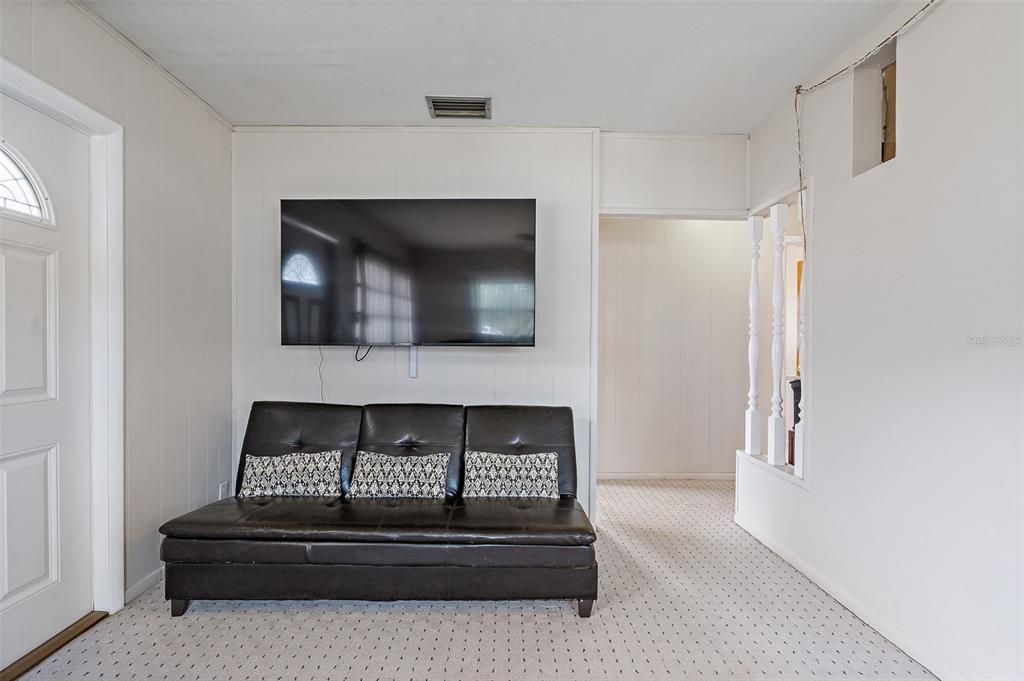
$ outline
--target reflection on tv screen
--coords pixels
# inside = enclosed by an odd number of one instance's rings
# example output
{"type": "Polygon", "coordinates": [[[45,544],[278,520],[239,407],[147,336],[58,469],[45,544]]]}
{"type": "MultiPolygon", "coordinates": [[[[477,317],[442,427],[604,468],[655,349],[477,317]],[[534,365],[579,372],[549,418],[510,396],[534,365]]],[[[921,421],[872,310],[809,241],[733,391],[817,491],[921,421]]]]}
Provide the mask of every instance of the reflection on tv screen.
{"type": "Polygon", "coordinates": [[[535,199],[418,199],[400,200],[286,199],[281,201],[281,337],[284,345],[322,345],[473,344],[533,346],[535,337],[535,199]]]}

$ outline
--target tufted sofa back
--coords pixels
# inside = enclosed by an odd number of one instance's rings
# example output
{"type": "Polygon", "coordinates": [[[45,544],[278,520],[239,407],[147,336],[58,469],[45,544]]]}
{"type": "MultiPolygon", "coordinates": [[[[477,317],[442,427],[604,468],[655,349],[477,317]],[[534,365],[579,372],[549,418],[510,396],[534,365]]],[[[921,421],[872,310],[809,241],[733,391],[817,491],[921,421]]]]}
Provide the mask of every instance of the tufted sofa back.
{"type": "Polygon", "coordinates": [[[351,456],[357,444],[363,407],[357,406],[275,401],[259,401],[252,405],[242,446],[236,480],[236,491],[241,488],[246,456],[269,456],[305,452],[316,452],[340,449],[344,456],[351,456]]]}
{"type": "Polygon", "coordinates": [[[415,456],[451,452],[446,487],[446,496],[455,497],[461,493],[465,449],[513,454],[523,454],[555,451],[559,456],[559,495],[570,497],[576,496],[576,469],[572,410],[568,407],[523,406],[517,405],[471,406],[436,404],[376,404],[361,406],[262,401],[253,403],[243,443],[235,490],[241,487],[246,456],[267,456],[338,449],[342,450],[341,485],[343,494],[349,491],[356,450],[368,450],[389,454],[415,456]]]}
{"type": "Polygon", "coordinates": [[[466,408],[466,450],[509,454],[523,454],[553,452],[558,453],[559,495],[575,497],[577,489],[573,415],[570,407],[496,405],[492,406],[472,406],[466,408]]]}
{"type": "MultiPolygon", "coordinates": [[[[450,453],[445,496],[454,497],[460,493],[462,455],[464,451],[465,409],[460,405],[426,404],[372,404],[364,407],[357,449],[404,456],[418,456],[441,453],[450,453]]],[[[348,457],[349,465],[342,468],[342,491],[347,494],[352,474],[352,457],[348,457]]]]}

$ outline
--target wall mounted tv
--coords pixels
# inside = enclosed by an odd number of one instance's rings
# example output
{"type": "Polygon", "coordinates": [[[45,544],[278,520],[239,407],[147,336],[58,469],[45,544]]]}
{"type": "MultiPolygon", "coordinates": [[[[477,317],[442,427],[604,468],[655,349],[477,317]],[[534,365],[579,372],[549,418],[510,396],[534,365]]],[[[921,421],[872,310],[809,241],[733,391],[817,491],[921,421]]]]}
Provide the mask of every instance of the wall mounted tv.
{"type": "Polygon", "coordinates": [[[533,346],[535,341],[535,257],[536,199],[282,199],[281,204],[281,344],[286,345],[456,345],[533,346]]]}

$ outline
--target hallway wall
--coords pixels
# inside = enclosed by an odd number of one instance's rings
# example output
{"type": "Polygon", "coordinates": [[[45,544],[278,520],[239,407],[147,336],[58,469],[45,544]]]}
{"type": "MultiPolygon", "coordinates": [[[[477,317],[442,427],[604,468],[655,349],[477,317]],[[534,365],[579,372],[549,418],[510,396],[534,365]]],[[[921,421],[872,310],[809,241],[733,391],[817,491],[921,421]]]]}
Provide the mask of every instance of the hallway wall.
{"type": "Polygon", "coordinates": [[[748,322],[747,295],[750,250],[746,222],[605,218],[601,220],[599,261],[598,470],[599,478],[725,478],[733,476],[736,449],[743,446],[743,420],[747,388],[746,331],[748,322]]]}

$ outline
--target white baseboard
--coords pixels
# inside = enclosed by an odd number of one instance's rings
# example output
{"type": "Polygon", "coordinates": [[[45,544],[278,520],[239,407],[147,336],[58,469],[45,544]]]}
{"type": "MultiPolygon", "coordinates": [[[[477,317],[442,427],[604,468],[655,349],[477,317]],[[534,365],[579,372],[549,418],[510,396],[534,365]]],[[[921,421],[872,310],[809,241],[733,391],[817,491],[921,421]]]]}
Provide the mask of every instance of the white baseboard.
{"type": "Polygon", "coordinates": [[[969,677],[953,668],[942,660],[931,650],[922,645],[904,631],[896,626],[885,617],[838,585],[792,551],[737,514],[733,519],[737,524],[757,540],[800,572],[855,615],[929,670],[933,674],[944,681],[958,681],[969,677]]]}
{"type": "Polygon", "coordinates": [[[141,595],[157,584],[163,579],[164,568],[162,564],[160,567],[147,575],[126,589],[125,596],[125,602],[127,603],[141,595]]]}
{"type": "Polygon", "coordinates": [[[637,472],[599,472],[597,474],[598,480],[735,480],[735,474],[731,472],[714,473],[688,472],[655,473],[637,472]]]}

